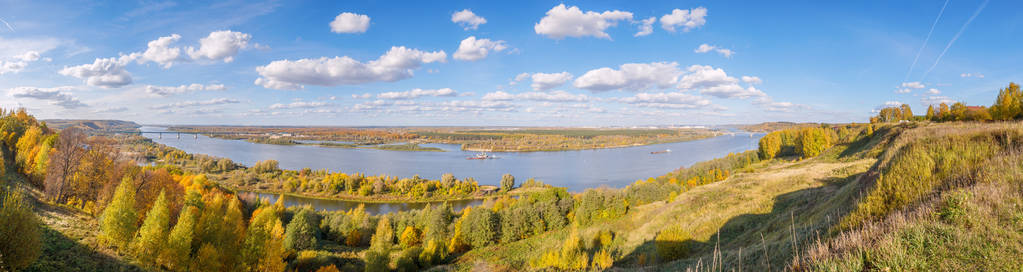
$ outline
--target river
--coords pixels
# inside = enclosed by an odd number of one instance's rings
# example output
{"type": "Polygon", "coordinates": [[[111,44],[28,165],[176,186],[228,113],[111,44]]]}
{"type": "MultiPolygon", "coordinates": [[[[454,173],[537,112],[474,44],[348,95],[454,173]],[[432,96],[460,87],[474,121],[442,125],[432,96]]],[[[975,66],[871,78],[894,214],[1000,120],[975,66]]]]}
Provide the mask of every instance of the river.
{"type": "MultiPolygon", "coordinates": [[[[758,141],[763,134],[737,133],[692,141],[620,148],[571,151],[543,152],[506,152],[494,153],[499,159],[481,160],[466,160],[475,152],[461,151],[459,145],[447,144],[422,144],[422,146],[437,147],[448,152],[423,152],[338,148],[303,145],[279,145],[250,143],[242,140],[229,140],[202,136],[183,135],[179,138],[173,135],[143,134],[155,141],[188,152],[228,158],[238,163],[252,165],[257,161],[270,159],[277,160],[281,168],[295,170],[306,168],[376,175],[383,174],[402,177],[410,177],[417,174],[424,178],[439,179],[443,173],[453,173],[457,178],[473,177],[483,185],[498,185],[502,175],[508,173],[516,177],[516,182],[520,184],[530,177],[555,186],[565,187],[574,192],[599,186],[624,187],[639,179],[659,176],[684,166],[689,166],[694,163],[724,156],[729,153],[755,149],[758,141]],[[650,154],[662,150],[672,150],[666,153],[650,154]]],[[[168,131],[165,127],[145,126],[140,129],[145,132],[168,131]]]]}

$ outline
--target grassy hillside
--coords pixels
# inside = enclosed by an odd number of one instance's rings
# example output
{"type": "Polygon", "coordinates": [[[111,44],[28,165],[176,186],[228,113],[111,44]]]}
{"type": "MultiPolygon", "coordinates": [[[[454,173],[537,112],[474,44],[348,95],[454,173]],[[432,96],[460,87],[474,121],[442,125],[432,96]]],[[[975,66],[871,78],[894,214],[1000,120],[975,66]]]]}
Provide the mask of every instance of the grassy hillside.
{"type": "MultiPolygon", "coordinates": [[[[680,194],[671,201],[660,201],[635,207],[620,219],[578,228],[578,235],[590,246],[604,232],[613,231],[612,252],[615,270],[677,271],[682,270],[801,270],[824,271],[885,270],[1015,270],[1023,268],[1023,219],[1023,152],[1023,126],[1019,123],[956,123],[946,124],[914,123],[897,125],[875,126],[873,134],[833,147],[820,156],[808,159],[782,158],[755,163],[747,172],[734,174],[724,181],[697,187],[680,194]],[[665,232],[688,239],[658,239],[665,232]],[[673,255],[665,257],[661,249],[673,249],[673,255]]],[[[570,228],[516,242],[469,251],[448,268],[455,270],[492,269],[530,269],[530,260],[539,259],[544,252],[558,249],[571,232],[570,228]]]]}

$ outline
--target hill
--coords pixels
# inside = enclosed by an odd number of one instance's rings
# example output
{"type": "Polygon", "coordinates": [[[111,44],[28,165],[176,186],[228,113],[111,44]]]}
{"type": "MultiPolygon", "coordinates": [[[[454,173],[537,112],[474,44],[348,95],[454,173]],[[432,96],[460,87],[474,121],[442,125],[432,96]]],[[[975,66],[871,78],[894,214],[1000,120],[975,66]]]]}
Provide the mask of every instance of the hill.
{"type": "Polygon", "coordinates": [[[101,133],[117,131],[137,131],[140,125],[132,121],[112,120],[90,120],[68,119],[50,119],[42,121],[46,122],[47,126],[54,129],[61,130],[72,127],[82,129],[90,133],[101,133]]]}

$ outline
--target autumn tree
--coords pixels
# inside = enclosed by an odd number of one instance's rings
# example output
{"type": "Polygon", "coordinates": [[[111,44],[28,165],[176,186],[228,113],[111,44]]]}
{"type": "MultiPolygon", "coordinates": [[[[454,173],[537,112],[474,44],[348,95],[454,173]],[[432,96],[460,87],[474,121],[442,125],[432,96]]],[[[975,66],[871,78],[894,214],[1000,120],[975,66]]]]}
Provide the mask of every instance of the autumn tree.
{"type": "Polygon", "coordinates": [[[111,202],[103,212],[101,222],[101,228],[103,232],[103,239],[108,243],[116,246],[122,249],[126,249],[136,230],[136,223],[138,219],[137,213],[134,207],[135,197],[135,193],[130,180],[126,179],[119,184],[111,202]]]}
{"type": "Polygon", "coordinates": [[[935,114],[934,106],[929,104],[925,117],[926,120],[934,121],[936,115],[935,114]]]}
{"type": "Polygon", "coordinates": [[[419,244],[421,239],[421,233],[413,226],[406,226],[406,227],[399,238],[399,244],[404,248],[410,248],[414,246],[419,244]]]}
{"type": "Polygon", "coordinates": [[[951,113],[947,104],[943,102],[944,103],[940,103],[938,111],[938,120],[941,121],[947,121],[951,120],[951,113]]]}
{"type": "Polygon", "coordinates": [[[70,188],[69,184],[82,157],[86,152],[83,146],[85,141],[85,135],[78,128],[69,128],[64,130],[60,133],[55,146],[56,152],[50,155],[45,183],[45,191],[47,196],[59,203],[64,203],[66,197],[70,188]]]}
{"type": "Polygon", "coordinates": [[[378,222],[375,233],[371,238],[371,249],[382,250],[386,251],[390,249],[394,242],[394,232],[392,227],[388,216],[383,216],[378,222]]]}
{"type": "Polygon", "coordinates": [[[1010,83],[1009,86],[1000,90],[995,102],[990,109],[991,115],[994,120],[1010,120],[1023,118],[1023,92],[1021,92],[1019,84],[1014,83],[1010,83]]]}
{"type": "Polygon", "coordinates": [[[167,201],[164,193],[161,193],[156,200],[151,208],[146,215],[145,220],[139,230],[134,242],[134,252],[139,261],[144,265],[150,267],[155,267],[158,256],[165,246],[168,233],[168,224],[170,219],[167,201]]]}
{"type": "Polygon", "coordinates": [[[495,242],[499,236],[499,228],[498,215],[491,210],[483,208],[471,210],[467,215],[462,227],[464,232],[462,233],[465,238],[466,242],[474,248],[482,248],[495,242]]]}
{"type": "Polygon", "coordinates": [[[159,259],[159,263],[173,270],[182,271],[187,270],[190,258],[192,240],[194,236],[193,232],[198,214],[198,208],[191,206],[184,208],[178,218],[177,222],[171,230],[168,236],[167,243],[162,252],[159,259]]]}
{"type": "Polygon", "coordinates": [[[767,160],[772,159],[777,156],[781,149],[781,142],[780,133],[772,132],[764,136],[759,142],[759,146],[758,153],[762,160],[767,160]]]}
{"type": "Polygon", "coordinates": [[[907,104],[902,104],[900,107],[901,111],[901,115],[902,119],[907,120],[912,119],[913,117],[913,113],[910,106],[907,104]]]}
{"type": "Polygon", "coordinates": [[[220,260],[220,253],[215,246],[207,242],[205,242],[196,253],[192,264],[193,266],[191,271],[222,271],[224,267],[220,260]]]}

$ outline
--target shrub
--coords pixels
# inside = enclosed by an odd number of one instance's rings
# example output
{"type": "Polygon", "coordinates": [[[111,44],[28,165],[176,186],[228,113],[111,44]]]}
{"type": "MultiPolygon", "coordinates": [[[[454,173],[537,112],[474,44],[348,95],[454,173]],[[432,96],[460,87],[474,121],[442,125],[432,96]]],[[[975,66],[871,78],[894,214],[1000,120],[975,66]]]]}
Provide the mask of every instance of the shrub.
{"type": "Polygon", "coordinates": [[[612,266],[614,261],[610,253],[606,249],[602,249],[595,253],[592,259],[592,263],[591,267],[598,270],[602,270],[610,268],[612,266]]]}
{"type": "MultiPolygon", "coordinates": [[[[7,269],[17,271],[31,265],[39,257],[41,246],[40,228],[38,220],[32,210],[32,204],[26,201],[19,191],[7,190],[0,188],[0,223],[0,270],[7,269]]],[[[5,168],[1,164],[0,168],[5,168]]]]}
{"type": "Polygon", "coordinates": [[[404,248],[409,248],[418,245],[420,242],[420,237],[421,237],[420,233],[417,229],[412,226],[406,226],[406,227],[399,238],[400,245],[404,248]]]}
{"type": "Polygon", "coordinates": [[[657,253],[661,261],[669,261],[687,257],[689,253],[688,243],[691,242],[691,237],[690,233],[679,226],[673,226],[658,233],[655,239],[655,245],[657,253]]]}
{"type": "Polygon", "coordinates": [[[102,238],[108,243],[116,246],[124,250],[131,240],[136,230],[136,224],[138,217],[134,207],[135,203],[135,192],[130,179],[125,177],[117,187],[113,198],[104,211],[102,216],[101,227],[103,234],[102,238]]]}
{"type": "Polygon", "coordinates": [[[407,248],[401,251],[396,261],[396,270],[406,272],[416,272],[419,268],[416,262],[417,257],[421,254],[422,249],[417,247],[410,247],[412,248],[407,248]]]}
{"type": "Polygon", "coordinates": [[[372,249],[365,252],[364,259],[366,265],[365,270],[367,272],[385,272],[390,271],[389,266],[389,254],[386,252],[381,252],[376,249],[372,249]]]}

